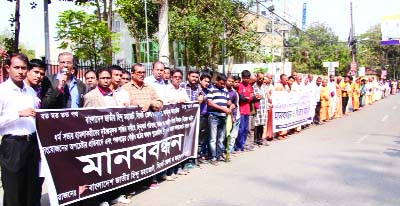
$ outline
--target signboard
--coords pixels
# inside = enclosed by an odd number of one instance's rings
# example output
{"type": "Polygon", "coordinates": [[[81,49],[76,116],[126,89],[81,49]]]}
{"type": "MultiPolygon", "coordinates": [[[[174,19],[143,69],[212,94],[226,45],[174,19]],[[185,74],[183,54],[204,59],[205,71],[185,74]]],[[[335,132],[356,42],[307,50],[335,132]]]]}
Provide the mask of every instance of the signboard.
{"type": "Polygon", "coordinates": [[[387,75],[387,70],[382,70],[381,73],[381,77],[382,79],[386,79],[387,75]]]}
{"type": "Polygon", "coordinates": [[[328,69],[328,76],[331,75],[335,75],[335,68],[339,67],[339,62],[323,62],[323,67],[327,67],[328,69]]]}
{"type": "Polygon", "coordinates": [[[365,74],[366,68],[364,67],[359,67],[358,74],[358,76],[365,76],[365,74]]]}
{"type": "Polygon", "coordinates": [[[277,91],[272,94],[272,101],[274,102],[273,113],[273,133],[290,129],[295,128],[302,125],[311,123],[313,119],[315,108],[315,97],[309,92],[291,92],[290,94],[285,91],[277,91]]]}
{"type": "Polygon", "coordinates": [[[398,15],[384,16],[382,19],[381,25],[382,39],[383,41],[387,40],[396,39],[400,39],[400,14],[398,15]]]}
{"type": "Polygon", "coordinates": [[[357,71],[358,67],[358,66],[357,62],[352,62],[351,65],[351,69],[349,70],[353,71],[357,71]]]}
{"type": "Polygon", "coordinates": [[[37,112],[37,131],[40,142],[42,160],[45,164],[46,178],[51,205],[66,205],[125,186],[149,177],[180,163],[190,157],[196,157],[198,129],[198,103],[185,103],[181,104],[165,105],[163,110],[158,112],[142,112],[140,108],[134,107],[91,109],[42,110],[37,112]]]}

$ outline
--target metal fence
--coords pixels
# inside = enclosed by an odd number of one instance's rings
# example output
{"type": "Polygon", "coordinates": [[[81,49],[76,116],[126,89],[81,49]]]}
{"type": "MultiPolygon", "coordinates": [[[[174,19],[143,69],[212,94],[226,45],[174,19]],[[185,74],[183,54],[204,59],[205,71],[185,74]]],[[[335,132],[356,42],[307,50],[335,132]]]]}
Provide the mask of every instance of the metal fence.
{"type": "MultiPolygon", "coordinates": [[[[75,63],[74,68],[76,69],[76,73],[75,75],[77,79],[85,80],[84,79],[84,75],[88,70],[92,70],[95,71],[99,68],[107,67],[107,65],[98,65],[94,67],[87,63],[75,63]]],[[[59,62],[47,62],[47,70],[46,75],[49,75],[58,73],[61,69],[58,63],[59,62]]],[[[5,68],[0,65],[0,82],[1,82],[5,81],[8,77],[7,73],[5,69],[5,68]]],[[[152,64],[154,63],[142,63],[144,66],[146,71],[146,75],[148,76],[152,74],[152,64]]],[[[121,64],[117,66],[119,66],[123,69],[131,73],[133,64],[121,64]]],[[[191,70],[184,67],[181,68],[176,68],[181,70],[186,78],[186,74],[191,70]]],[[[231,75],[237,76],[241,75],[236,73],[231,73],[231,75]]]]}

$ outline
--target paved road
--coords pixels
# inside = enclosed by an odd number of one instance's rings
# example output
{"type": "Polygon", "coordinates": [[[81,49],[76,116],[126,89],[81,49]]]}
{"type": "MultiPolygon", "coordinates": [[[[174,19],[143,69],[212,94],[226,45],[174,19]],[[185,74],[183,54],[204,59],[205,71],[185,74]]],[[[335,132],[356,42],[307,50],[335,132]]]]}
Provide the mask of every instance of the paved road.
{"type": "Polygon", "coordinates": [[[132,205],[143,206],[259,206],[271,205],[276,206],[312,206],[317,205],[330,206],[339,206],[343,205],[354,206],[400,206],[400,126],[400,95],[389,97],[350,115],[343,118],[334,120],[327,124],[302,131],[300,134],[291,136],[288,140],[272,142],[272,146],[259,148],[255,151],[241,154],[230,163],[222,163],[218,166],[206,165],[201,169],[193,169],[190,175],[181,177],[173,182],[162,182],[159,190],[146,190],[134,196],[132,205]]]}

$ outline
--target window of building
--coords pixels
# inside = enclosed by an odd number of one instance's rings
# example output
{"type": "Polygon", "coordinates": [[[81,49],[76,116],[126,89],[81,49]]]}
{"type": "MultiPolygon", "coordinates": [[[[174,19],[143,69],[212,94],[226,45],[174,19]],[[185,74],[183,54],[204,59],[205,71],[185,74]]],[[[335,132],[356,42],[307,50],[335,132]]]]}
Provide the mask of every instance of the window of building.
{"type": "Polygon", "coordinates": [[[185,62],[184,59],[185,61],[185,48],[184,43],[180,42],[178,42],[177,45],[177,51],[176,66],[179,67],[183,67],[185,62]]]}
{"type": "Polygon", "coordinates": [[[121,30],[121,21],[117,20],[115,21],[114,22],[113,27],[113,31],[116,32],[120,32],[121,30]]]}

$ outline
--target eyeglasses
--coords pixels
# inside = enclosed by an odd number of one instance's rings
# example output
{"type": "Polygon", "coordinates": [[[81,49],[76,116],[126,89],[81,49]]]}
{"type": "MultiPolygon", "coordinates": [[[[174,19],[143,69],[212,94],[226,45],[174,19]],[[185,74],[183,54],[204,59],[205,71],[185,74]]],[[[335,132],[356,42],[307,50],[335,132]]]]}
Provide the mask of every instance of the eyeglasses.
{"type": "Polygon", "coordinates": [[[104,80],[108,80],[112,78],[110,77],[99,77],[99,79],[104,80]]]}
{"type": "Polygon", "coordinates": [[[182,79],[182,76],[173,76],[172,78],[178,79],[182,79]]]}

